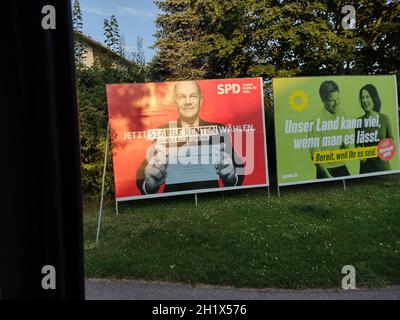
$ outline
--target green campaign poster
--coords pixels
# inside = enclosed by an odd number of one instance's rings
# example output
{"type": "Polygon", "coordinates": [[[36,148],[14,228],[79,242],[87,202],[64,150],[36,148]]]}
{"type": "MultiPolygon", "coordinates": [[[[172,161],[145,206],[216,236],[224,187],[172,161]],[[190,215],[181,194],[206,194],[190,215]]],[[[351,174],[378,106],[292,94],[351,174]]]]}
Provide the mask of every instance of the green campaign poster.
{"type": "Polygon", "coordinates": [[[273,83],[278,181],[280,186],[314,182],[345,179],[366,176],[381,175],[400,172],[399,143],[399,126],[396,76],[331,76],[325,77],[281,78],[273,79],[273,83]]]}

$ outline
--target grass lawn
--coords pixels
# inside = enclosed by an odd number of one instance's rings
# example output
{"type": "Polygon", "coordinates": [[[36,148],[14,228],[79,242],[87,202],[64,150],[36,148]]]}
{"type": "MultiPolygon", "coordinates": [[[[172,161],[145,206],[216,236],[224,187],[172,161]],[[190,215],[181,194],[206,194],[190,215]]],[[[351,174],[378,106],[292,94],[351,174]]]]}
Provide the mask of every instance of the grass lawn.
{"type": "Polygon", "coordinates": [[[344,265],[354,265],[357,273],[357,287],[373,287],[400,283],[400,175],[347,181],[347,191],[343,191],[342,182],[325,183],[281,188],[281,198],[272,190],[270,199],[265,188],[261,189],[205,194],[199,194],[199,207],[194,205],[194,196],[187,196],[120,203],[120,215],[116,217],[113,203],[107,203],[104,211],[100,243],[95,242],[97,222],[98,203],[86,203],[84,219],[86,276],[92,278],[137,279],[236,286],[240,287],[319,288],[340,288],[342,277],[341,270],[344,265]]]}

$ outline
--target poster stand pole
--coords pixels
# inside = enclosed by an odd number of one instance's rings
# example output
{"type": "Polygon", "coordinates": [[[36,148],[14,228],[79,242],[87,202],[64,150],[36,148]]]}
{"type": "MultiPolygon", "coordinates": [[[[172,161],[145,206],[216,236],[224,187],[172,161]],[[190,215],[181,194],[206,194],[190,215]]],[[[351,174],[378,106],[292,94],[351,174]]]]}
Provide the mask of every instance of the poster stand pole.
{"type": "Polygon", "coordinates": [[[344,178],[343,181],[343,185],[344,191],[348,190],[346,188],[346,182],[344,178]]]}
{"type": "Polygon", "coordinates": [[[280,197],[280,188],[278,184],[277,189],[278,197],[280,197]]]}
{"type": "Polygon", "coordinates": [[[118,207],[118,203],[117,198],[115,202],[116,211],[116,215],[119,215],[118,207]]]}
{"type": "Polygon", "coordinates": [[[197,192],[195,195],[195,206],[198,206],[198,201],[197,192]]]}
{"type": "Polygon", "coordinates": [[[106,143],[105,152],[104,163],[103,170],[102,183],[101,196],[99,212],[98,223],[97,229],[96,242],[100,241],[99,240],[100,233],[100,229],[102,217],[102,213],[104,196],[105,179],[107,160],[108,147],[109,137],[109,124],[108,122],[107,127],[106,143]]]}
{"type": "Polygon", "coordinates": [[[268,194],[268,198],[270,198],[270,188],[268,185],[267,190],[268,194]]]}

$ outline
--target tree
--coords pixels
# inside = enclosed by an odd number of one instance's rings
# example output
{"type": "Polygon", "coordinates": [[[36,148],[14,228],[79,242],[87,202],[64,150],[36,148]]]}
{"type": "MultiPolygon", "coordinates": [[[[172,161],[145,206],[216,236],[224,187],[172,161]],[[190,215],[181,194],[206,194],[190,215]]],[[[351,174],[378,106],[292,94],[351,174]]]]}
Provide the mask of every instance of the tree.
{"type": "Polygon", "coordinates": [[[127,47],[125,39],[125,36],[123,34],[120,36],[120,40],[118,50],[118,54],[126,58],[127,56],[127,47]]]}
{"type": "MultiPolygon", "coordinates": [[[[79,96],[80,128],[81,158],[82,182],[83,189],[85,196],[97,196],[100,190],[105,149],[106,145],[107,115],[107,111],[106,84],[119,83],[126,83],[145,82],[145,77],[142,67],[134,63],[122,65],[115,60],[106,57],[97,62],[90,68],[77,68],[77,76],[79,96]]],[[[106,193],[109,195],[113,194],[113,177],[109,168],[106,183],[106,193]]],[[[111,154],[109,153],[108,163],[111,163],[111,154]]]]}
{"type": "MultiPolygon", "coordinates": [[[[83,19],[81,11],[80,4],[79,0],[75,0],[73,6],[73,26],[74,32],[78,33],[82,33],[83,25],[83,19]]],[[[81,67],[86,53],[85,47],[81,41],[80,42],[79,37],[75,37],[75,61],[78,66],[81,67]]]]}
{"type": "Polygon", "coordinates": [[[212,0],[166,0],[155,2],[163,13],[156,19],[158,29],[154,46],[158,51],[151,63],[151,74],[157,80],[171,79],[259,76],[266,78],[281,76],[339,74],[370,74],[394,72],[399,69],[399,37],[400,5],[397,1],[377,0],[348,1],[354,4],[357,14],[357,28],[353,30],[344,30],[341,24],[343,17],[341,10],[346,3],[340,0],[331,1],[321,0],[316,1],[302,0],[293,1],[283,0],[236,0],[232,1],[212,0]]]}
{"type": "Polygon", "coordinates": [[[218,0],[165,0],[155,2],[162,12],[156,20],[157,27],[155,47],[157,52],[149,65],[149,75],[152,80],[160,81],[169,80],[248,77],[263,77],[265,82],[265,104],[269,121],[267,126],[270,151],[274,154],[274,138],[271,78],[277,77],[360,74],[383,74],[400,72],[400,2],[390,0],[361,0],[357,1],[329,0],[234,0],[230,1],[218,0]],[[356,10],[356,30],[343,30],[341,8],[347,4],[353,4],[356,10]]]}
{"type": "Polygon", "coordinates": [[[176,0],[174,1],[169,0],[165,1],[154,1],[164,13],[158,17],[156,22],[159,29],[156,34],[157,40],[153,47],[159,50],[150,65],[151,74],[154,80],[177,79],[186,79],[203,77],[204,73],[201,63],[197,62],[198,58],[195,52],[195,48],[200,40],[200,25],[201,19],[193,8],[193,1],[185,0],[176,0]]]}
{"type": "Polygon", "coordinates": [[[83,20],[80,6],[80,2],[79,0],[75,0],[73,6],[73,29],[76,31],[81,31],[83,27],[83,20]]]}
{"type": "Polygon", "coordinates": [[[110,22],[108,19],[104,19],[103,23],[103,27],[105,39],[104,41],[105,45],[109,47],[112,51],[113,46],[115,45],[115,41],[112,27],[111,26],[110,22]]]}
{"type": "Polygon", "coordinates": [[[114,52],[124,57],[126,56],[126,46],[124,37],[120,34],[119,26],[118,21],[115,15],[112,15],[110,19],[111,20],[105,19],[104,20],[103,28],[104,30],[104,34],[106,38],[105,40],[105,44],[114,52]]]}
{"type": "Polygon", "coordinates": [[[131,54],[131,60],[144,68],[146,64],[145,54],[143,48],[143,38],[141,37],[137,37],[136,50],[136,51],[131,54]]]}

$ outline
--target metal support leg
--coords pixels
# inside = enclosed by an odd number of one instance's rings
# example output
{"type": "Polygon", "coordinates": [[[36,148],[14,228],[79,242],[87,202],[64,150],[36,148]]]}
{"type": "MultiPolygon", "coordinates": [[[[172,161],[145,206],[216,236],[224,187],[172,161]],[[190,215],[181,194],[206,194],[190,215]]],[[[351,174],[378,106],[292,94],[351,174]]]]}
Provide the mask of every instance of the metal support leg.
{"type": "Polygon", "coordinates": [[[109,139],[109,126],[108,124],[107,129],[106,144],[103,169],[102,183],[101,196],[99,213],[97,230],[96,241],[97,242],[99,241],[100,229],[102,217],[103,204],[104,196],[105,178],[107,162],[107,158],[109,139]]]}

